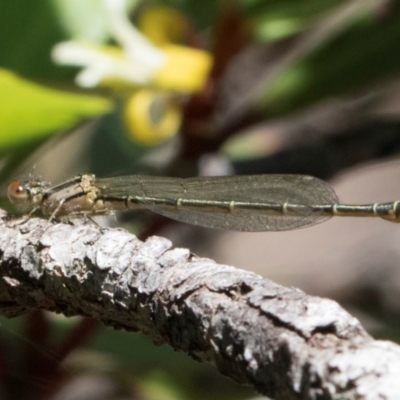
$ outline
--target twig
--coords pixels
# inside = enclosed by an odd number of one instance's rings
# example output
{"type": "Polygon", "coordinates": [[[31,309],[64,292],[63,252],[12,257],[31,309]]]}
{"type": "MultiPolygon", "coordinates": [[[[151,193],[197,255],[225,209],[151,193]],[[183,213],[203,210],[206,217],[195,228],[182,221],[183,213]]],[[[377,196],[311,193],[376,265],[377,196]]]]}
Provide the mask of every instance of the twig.
{"type": "Polygon", "coordinates": [[[3,218],[0,222],[0,310],[3,315],[13,317],[38,309],[52,310],[70,316],[79,315],[95,318],[107,325],[132,331],[140,331],[149,336],[158,344],[167,343],[177,350],[184,351],[197,360],[213,362],[220,372],[241,383],[251,385],[261,393],[277,399],[400,399],[400,348],[393,343],[373,340],[362,328],[358,321],[331,300],[309,296],[297,289],[284,287],[252,273],[195,256],[186,249],[172,248],[170,241],[159,237],[152,237],[144,242],[122,229],[101,229],[93,224],[76,226],[60,223],[51,225],[45,220],[32,218],[23,223],[3,218]]]}

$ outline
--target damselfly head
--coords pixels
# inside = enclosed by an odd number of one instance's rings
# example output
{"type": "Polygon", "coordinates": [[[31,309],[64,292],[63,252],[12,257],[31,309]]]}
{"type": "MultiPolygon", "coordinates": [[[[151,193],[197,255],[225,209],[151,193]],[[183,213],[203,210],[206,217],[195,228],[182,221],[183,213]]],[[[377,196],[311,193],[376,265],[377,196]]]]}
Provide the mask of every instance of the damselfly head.
{"type": "Polygon", "coordinates": [[[10,183],[7,190],[7,194],[10,202],[14,204],[23,211],[27,211],[36,207],[38,202],[42,199],[44,191],[50,185],[45,181],[38,179],[39,180],[21,181],[14,181],[10,183]]]}
{"type": "Polygon", "coordinates": [[[29,199],[30,195],[29,191],[24,184],[19,181],[14,181],[9,184],[7,191],[7,194],[9,199],[11,203],[16,204],[26,203],[29,199]]]}

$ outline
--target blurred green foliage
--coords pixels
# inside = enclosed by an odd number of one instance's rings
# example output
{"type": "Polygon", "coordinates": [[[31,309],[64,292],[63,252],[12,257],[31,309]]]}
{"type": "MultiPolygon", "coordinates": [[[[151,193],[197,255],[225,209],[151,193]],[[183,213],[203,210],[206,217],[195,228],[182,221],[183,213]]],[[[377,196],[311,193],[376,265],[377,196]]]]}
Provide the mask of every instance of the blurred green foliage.
{"type": "Polygon", "coordinates": [[[1,89],[0,102],[0,121],[1,126],[0,145],[1,152],[5,153],[24,144],[29,145],[59,130],[71,128],[82,120],[100,115],[111,110],[112,105],[108,100],[95,96],[69,93],[47,88],[20,78],[7,70],[0,70],[0,85],[1,89]]]}
{"type": "MultiPolygon", "coordinates": [[[[50,54],[53,46],[60,41],[68,39],[70,32],[65,27],[65,21],[62,17],[58,1],[39,0],[34,2],[23,0],[10,1],[0,0],[0,7],[0,155],[7,155],[12,168],[20,163],[22,157],[26,157],[50,136],[62,131],[70,129],[85,120],[110,112],[113,106],[109,100],[103,97],[75,92],[65,91],[65,87],[73,88],[74,69],[65,69],[57,67],[51,60],[50,54]]],[[[86,12],[85,26],[90,26],[97,18],[96,13],[86,12]]],[[[100,1],[93,1],[92,7],[100,8],[100,1]]]]}
{"type": "MultiPolygon", "coordinates": [[[[248,93],[238,94],[249,99],[251,108],[259,110],[267,119],[274,116],[287,114],[332,96],[346,95],[391,78],[398,73],[399,55],[397,48],[397,40],[400,34],[399,3],[392,2],[389,16],[381,21],[379,11],[362,16],[355,13],[353,19],[302,56],[285,65],[278,58],[272,58],[265,66],[265,70],[276,68],[273,81],[261,74],[254,90],[249,84],[248,93]]],[[[63,40],[80,39],[102,43],[108,41],[109,33],[101,0],[80,1],[76,0],[17,0],[12,2],[0,0],[0,67],[42,84],[65,90],[74,87],[73,79],[77,69],[55,66],[49,55],[53,46],[63,40]]],[[[0,93],[0,103],[2,107],[8,101],[10,90],[14,91],[13,98],[24,95],[23,101],[8,105],[7,118],[0,119],[0,155],[10,149],[10,144],[24,148],[31,141],[41,142],[45,136],[73,127],[82,120],[106,113],[111,109],[100,97],[70,97],[63,107],[59,93],[54,92],[54,110],[50,110],[34,98],[30,99],[27,93],[17,94],[20,88],[12,89],[9,81],[0,93]],[[24,116],[24,124],[20,120],[12,130],[9,122],[18,113],[24,116]]],[[[279,41],[299,34],[320,20],[349,3],[338,0],[304,0],[300,2],[289,0],[282,1],[238,0],[243,16],[246,20],[254,42],[267,41],[280,46],[279,41]]],[[[161,0],[157,3],[173,7],[188,15],[200,31],[211,32],[224,1],[161,0]]],[[[129,5],[133,6],[139,1],[131,0],[129,5]]],[[[210,47],[213,38],[208,33],[210,47]]],[[[143,1],[140,6],[148,6],[147,2],[143,1]]]]}
{"type": "MultiPolygon", "coordinates": [[[[263,99],[258,106],[263,109],[268,109],[268,116],[285,114],[299,108],[314,104],[322,99],[361,91],[394,77],[400,72],[400,53],[395,51],[400,35],[400,18],[392,18],[390,23],[380,23],[369,16],[357,22],[336,38],[301,60],[284,71],[279,79],[264,92],[263,99]]],[[[400,8],[396,14],[400,15],[400,8]]]]}

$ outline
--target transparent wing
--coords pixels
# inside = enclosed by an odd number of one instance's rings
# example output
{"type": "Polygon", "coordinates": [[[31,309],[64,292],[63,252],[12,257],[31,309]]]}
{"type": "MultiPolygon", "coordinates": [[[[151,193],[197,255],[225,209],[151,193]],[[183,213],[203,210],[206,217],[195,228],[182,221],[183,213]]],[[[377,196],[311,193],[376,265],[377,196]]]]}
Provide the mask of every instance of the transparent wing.
{"type": "Polygon", "coordinates": [[[159,177],[131,176],[114,178],[96,179],[94,183],[99,189],[102,195],[119,197],[136,196],[140,198],[140,203],[149,209],[173,219],[187,223],[218,229],[245,231],[276,231],[296,229],[316,224],[330,218],[330,215],[323,215],[312,209],[312,205],[338,204],[338,198],[330,185],[323,181],[313,177],[301,175],[255,175],[250,176],[208,177],[183,179],[159,177]],[[298,215],[269,215],[258,209],[236,209],[232,212],[227,212],[226,208],[206,208],[177,206],[177,199],[188,200],[204,200],[214,202],[228,202],[267,203],[280,205],[286,203],[304,205],[298,215]]]}

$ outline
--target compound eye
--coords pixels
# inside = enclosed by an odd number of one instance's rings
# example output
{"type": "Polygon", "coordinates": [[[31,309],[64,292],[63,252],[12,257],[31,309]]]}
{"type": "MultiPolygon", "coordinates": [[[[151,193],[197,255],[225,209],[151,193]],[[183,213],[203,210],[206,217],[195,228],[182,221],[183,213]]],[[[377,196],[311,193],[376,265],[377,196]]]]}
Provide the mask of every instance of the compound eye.
{"type": "Polygon", "coordinates": [[[7,192],[10,202],[14,204],[18,203],[22,203],[26,202],[29,196],[29,194],[27,190],[24,185],[20,182],[19,181],[15,181],[9,184],[7,192]]]}

